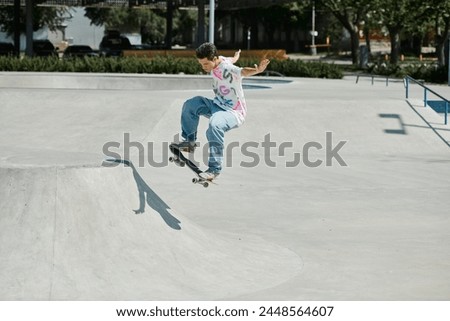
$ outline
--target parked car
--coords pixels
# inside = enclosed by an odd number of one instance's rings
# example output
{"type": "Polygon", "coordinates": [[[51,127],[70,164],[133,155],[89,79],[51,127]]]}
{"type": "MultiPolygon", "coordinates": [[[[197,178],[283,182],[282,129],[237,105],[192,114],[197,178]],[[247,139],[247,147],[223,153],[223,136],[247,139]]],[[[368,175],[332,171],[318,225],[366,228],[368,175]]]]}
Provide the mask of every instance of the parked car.
{"type": "Polygon", "coordinates": [[[99,46],[101,56],[110,57],[115,57],[122,56],[123,50],[128,50],[132,48],[132,46],[128,38],[122,35],[117,31],[109,31],[106,36],[104,36],[99,46]]]}
{"type": "Polygon", "coordinates": [[[155,48],[148,44],[135,44],[137,45],[132,45],[131,48],[133,50],[148,50],[155,49],[155,48]]]}
{"type": "Polygon", "coordinates": [[[15,49],[13,44],[11,43],[4,42],[0,42],[0,56],[13,56],[15,53],[15,49]]]}
{"type": "Polygon", "coordinates": [[[33,40],[33,54],[34,56],[43,57],[47,56],[48,57],[57,57],[58,55],[57,51],[52,43],[48,40],[33,40]]]}
{"type": "Polygon", "coordinates": [[[86,57],[97,57],[98,53],[93,50],[90,46],[86,45],[72,45],[68,47],[67,47],[65,51],[64,50],[63,58],[67,58],[86,57]]]}

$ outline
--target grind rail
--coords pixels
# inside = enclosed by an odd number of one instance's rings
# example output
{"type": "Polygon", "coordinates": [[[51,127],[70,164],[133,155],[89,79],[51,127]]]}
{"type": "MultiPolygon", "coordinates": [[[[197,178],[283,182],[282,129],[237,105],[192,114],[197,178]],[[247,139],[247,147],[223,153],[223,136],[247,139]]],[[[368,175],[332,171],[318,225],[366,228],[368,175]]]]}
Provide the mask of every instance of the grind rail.
{"type": "Polygon", "coordinates": [[[420,81],[413,78],[409,76],[404,77],[404,82],[406,90],[406,99],[410,98],[409,97],[409,90],[410,82],[412,82],[424,88],[424,107],[427,107],[428,103],[428,94],[429,92],[443,100],[445,102],[444,115],[444,122],[446,126],[448,123],[448,113],[449,105],[450,101],[434,91],[425,85],[424,85],[423,81],[420,81]]]}

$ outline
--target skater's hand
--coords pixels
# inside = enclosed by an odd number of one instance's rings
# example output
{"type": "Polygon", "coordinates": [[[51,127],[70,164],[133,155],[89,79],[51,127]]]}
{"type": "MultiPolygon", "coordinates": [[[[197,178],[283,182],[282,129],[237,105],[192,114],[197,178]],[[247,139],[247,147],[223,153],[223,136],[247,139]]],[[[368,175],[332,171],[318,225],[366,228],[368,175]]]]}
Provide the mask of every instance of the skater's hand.
{"type": "Polygon", "coordinates": [[[270,62],[270,60],[268,59],[264,59],[260,61],[259,65],[255,64],[255,68],[257,73],[261,73],[261,72],[265,71],[265,70],[270,62]]]}
{"type": "Polygon", "coordinates": [[[233,64],[235,63],[239,60],[241,51],[240,49],[236,52],[235,53],[233,58],[231,58],[233,64]]]}
{"type": "Polygon", "coordinates": [[[264,71],[267,67],[267,65],[271,62],[267,59],[264,59],[260,61],[259,65],[255,64],[253,68],[245,67],[242,71],[242,76],[245,77],[246,77],[258,74],[264,71]]]}

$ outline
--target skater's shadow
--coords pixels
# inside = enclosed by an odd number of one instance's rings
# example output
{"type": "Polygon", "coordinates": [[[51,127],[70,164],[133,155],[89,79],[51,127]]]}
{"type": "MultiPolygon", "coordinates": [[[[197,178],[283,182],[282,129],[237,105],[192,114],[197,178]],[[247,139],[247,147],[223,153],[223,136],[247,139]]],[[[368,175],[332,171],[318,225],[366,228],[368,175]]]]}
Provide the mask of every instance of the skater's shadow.
{"type": "Polygon", "coordinates": [[[118,159],[114,159],[112,160],[107,160],[108,163],[120,163],[131,168],[133,171],[133,175],[138,188],[139,196],[139,201],[140,205],[138,210],[133,210],[135,214],[141,214],[145,212],[146,204],[159,213],[168,226],[176,230],[181,230],[180,221],[168,212],[170,208],[150,187],[143,179],[140,175],[131,161],[118,159]]]}

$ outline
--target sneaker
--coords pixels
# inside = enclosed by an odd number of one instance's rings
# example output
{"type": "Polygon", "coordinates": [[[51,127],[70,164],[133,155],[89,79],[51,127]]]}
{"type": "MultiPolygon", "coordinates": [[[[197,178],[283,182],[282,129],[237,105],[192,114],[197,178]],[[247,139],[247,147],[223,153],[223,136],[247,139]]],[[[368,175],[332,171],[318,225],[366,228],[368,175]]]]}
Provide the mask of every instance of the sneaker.
{"type": "Polygon", "coordinates": [[[211,181],[217,178],[220,174],[220,172],[210,172],[208,169],[207,171],[200,173],[199,176],[203,179],[210,181],[211,181]]]}
{"type": "Polygon", "coordinates": [[[177,145],[180,150],[180,151],[185,152],[192,153],[194,152],[197,145],[195,141],[184,141],[178,144],[177,145]]]}

